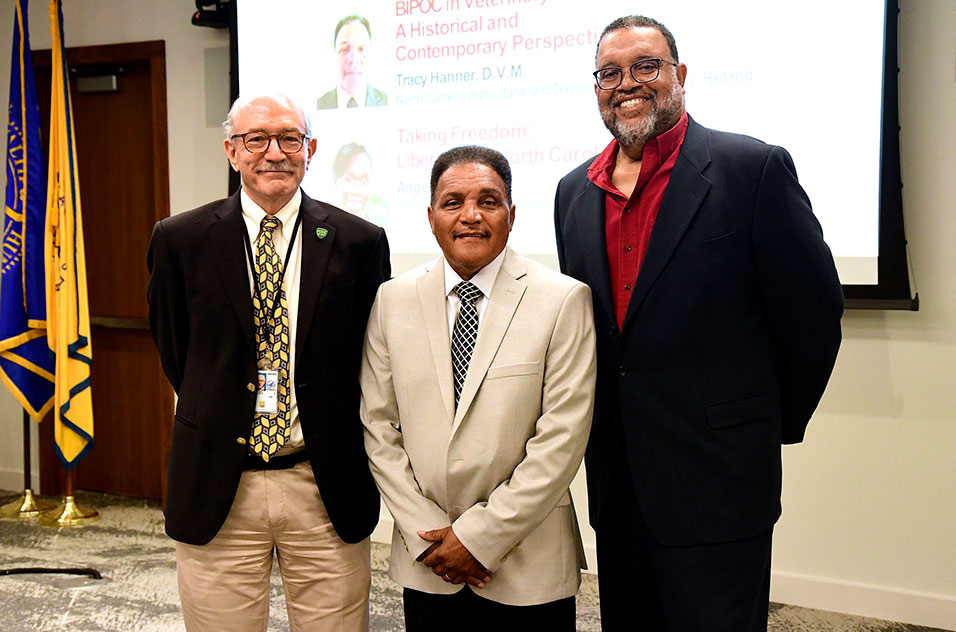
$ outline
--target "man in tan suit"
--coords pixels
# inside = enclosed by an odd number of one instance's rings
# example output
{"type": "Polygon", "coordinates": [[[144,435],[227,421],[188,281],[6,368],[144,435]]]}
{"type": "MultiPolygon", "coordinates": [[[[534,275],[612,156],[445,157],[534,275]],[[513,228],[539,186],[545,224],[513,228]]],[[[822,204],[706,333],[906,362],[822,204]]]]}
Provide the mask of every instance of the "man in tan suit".
{"type": "Polygon", "coordinates": [[[409,631],[444,629],[451,620],[460,629],[485,629],[490,620],[507,629],[575,630],[574,598],[584,563],[583,548],[568,487],[583,458],[593,409],[596,364],[591,296],[586,286],[516,254],[506,246],[514,218],[510,167],[502,154],[483,147],[457,147],[439,156],[432,170],[429,223],[445,256],[382,285],[370,315],[361,375],[363,423],[372,472],[395,522],[389,573],[404,589],[406,626],[409,631]]]}

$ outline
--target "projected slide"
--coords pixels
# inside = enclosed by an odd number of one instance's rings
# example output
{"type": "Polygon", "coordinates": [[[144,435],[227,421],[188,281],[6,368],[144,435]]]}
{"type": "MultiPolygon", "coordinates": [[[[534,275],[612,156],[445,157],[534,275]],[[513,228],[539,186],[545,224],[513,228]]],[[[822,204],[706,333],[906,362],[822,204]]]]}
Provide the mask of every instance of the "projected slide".
{"type": "Polygon", "coordinates": [[[555,185],[565,173],[601,151],[611,139],[598,116],[592,75],[597,39],[606,23],[636,9],[665,23],[675,33],[681,61],[687,65],[687,111],[702,125],[749,135],[788,148],[836,258],[843,283],[876,283],[884,4],[870,0],[782,2],[681,0],[581,2],[577,0],[408,0],[326,3],[305,0],[239,3],[240,91],[245,94],[273,90],[284,91],[308,109],[319,147],[303,185],[308,194],[356,213],[386,228],[395,254],[438,253],[427,223],[430,166],[439,153],[458,144],[481,144],[503,151],[513,166],[516,221],[510,244],[526,255],[550,255],[555,251],[552,214],[555,185]],[[340,20],[354,13],[368,23],[351,22],[335,32],[340,20]],[[357,100],[348,93],[361,84],[367,87],[357,100]]]}

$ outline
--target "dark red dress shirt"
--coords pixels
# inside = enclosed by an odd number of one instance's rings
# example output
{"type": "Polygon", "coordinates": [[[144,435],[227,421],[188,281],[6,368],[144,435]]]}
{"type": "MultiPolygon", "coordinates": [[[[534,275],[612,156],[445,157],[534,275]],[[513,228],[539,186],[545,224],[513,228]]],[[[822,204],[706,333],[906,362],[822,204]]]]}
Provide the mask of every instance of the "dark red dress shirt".
{"type": "Polygon", "coordinates": [[[619,145],[614,139],[591,165],[588,171],[588,178],[605,192],[605,224],[607,253],[613,301],[618,328],[622,327],[627,308],[661,203],[688,126],[688,118],[686,110],[677,123],[669,130],[649,141],[644,148],[640,173],[634,189],[629,199],[611,183],[619,145]]]}

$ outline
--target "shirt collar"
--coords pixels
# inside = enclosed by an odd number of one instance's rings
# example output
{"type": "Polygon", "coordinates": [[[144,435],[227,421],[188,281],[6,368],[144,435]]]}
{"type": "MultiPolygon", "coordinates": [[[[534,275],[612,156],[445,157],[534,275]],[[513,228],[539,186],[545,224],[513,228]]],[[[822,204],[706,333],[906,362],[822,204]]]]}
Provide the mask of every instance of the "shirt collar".
{"type": "MultiPolygon", "coordinates": [[[[689,123],[688,114],[685,110],[679,120],[671,128],[652,139],[645,145],[643,155],[647,156],[652,149],[654,154],[658,158],[656,165],[647,165],[654,170],[666,161],[681,145],[689,123]]],[[[588,179],[603,189],[613,192],[617,192],[611,183],[611,179],[616,161],[619,145],[617,139],[613,139],[592,163],[588,170],[588,179]]]]}
{"type": "Polygon", "coordinates": [[[659,157],[659,164],[663,164],[681,145],[689,123],[687,111],[685,110],[676,124],[666,131],[654,138],[651,142],[655,144],[659,157]]]}
{"type": "MultiPolygon", "coordinates": [[[[489,298],[491,294],[498,272],[502,264],[506,249],[505,247],[500,254],[491,262],[476,273],[470,280],[482,293],[484,297],[489,298]]],[[[443,256],[444,276],[446,296],[454,294],[454,289],[457,284],[464,280],[455,272],[448,262],[443,256]]]]}
{"type": "MultiPolygon", "coordinates": [[[[301,189],[297,189],[292,198],[274,216],[280,220],[282,234],[287,242],[291,239],[295,218],[300,209],[302,196],[301,189]]],[[[240,198],[243,216],[254,226],[259,226],[266,213],[247,193],[243,187],[240,192],[240,198]]],[[[255,234],[258,235],[258,227],[255,234]]]]}
{"type": "Polygon", "coordinates": [[[363,82],[354,97],[340,87],[336,87],[337,104],[338,108],[346,108],[350,98],[354,98],[356,101],[357,107],[365,107],[367,97],[368,87],[367,82],[363,82]]]}

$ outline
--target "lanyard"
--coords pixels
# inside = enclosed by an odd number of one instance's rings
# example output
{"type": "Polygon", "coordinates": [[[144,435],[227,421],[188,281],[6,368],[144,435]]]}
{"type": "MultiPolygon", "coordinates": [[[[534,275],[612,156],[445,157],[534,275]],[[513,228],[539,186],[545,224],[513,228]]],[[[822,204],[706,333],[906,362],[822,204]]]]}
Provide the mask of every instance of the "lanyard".
{"type": "MultiPolygon", "coordinates": [[[[275,321],[275,314],[277,309],[281,310],[281,294],[285,272],[288,266],[294,244],[301,221],[301,210],[297,215],[292,234],[288,244],[284,262],[277,283],[277,292],[276,299],[273,304],[273,311],[272,318],[265,319],[265,322],[260,321],[260,325],[266,330],[267,337],[272,329],[268,323],[275,321]]],[[[260,305],[265,306],[266,304],[258,279],[254,266],[255,260],[249,238],[248,231],[244,229],[243,234],[249,268],[253,278],[254,291],[259,295],[260,305]]]]}

